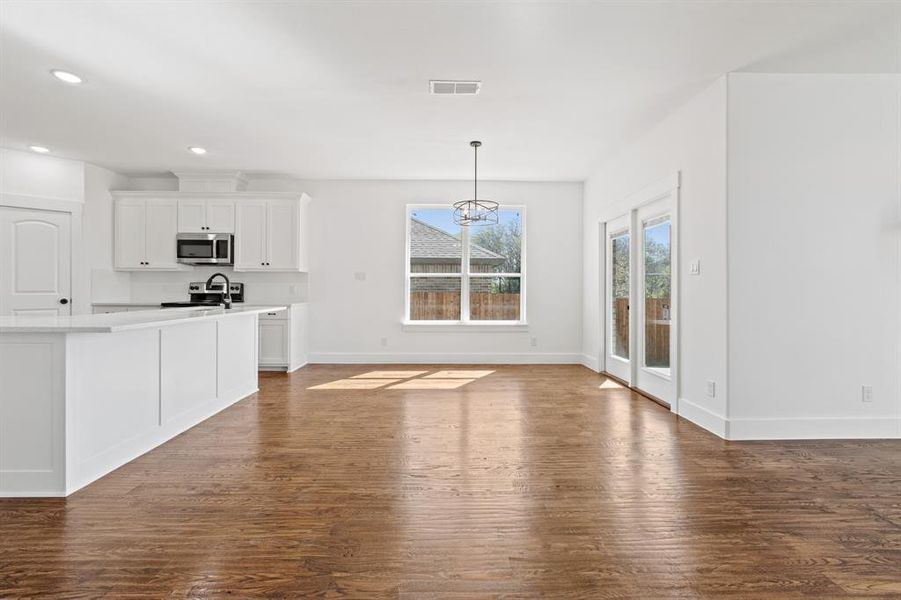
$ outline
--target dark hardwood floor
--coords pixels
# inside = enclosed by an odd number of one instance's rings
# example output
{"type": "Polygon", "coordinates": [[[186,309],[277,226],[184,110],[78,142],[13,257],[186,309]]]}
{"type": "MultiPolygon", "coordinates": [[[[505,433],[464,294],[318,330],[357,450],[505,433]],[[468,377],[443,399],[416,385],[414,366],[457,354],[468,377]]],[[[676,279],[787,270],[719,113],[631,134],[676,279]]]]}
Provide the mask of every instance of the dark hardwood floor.
{"type": "Polygon", "coordinates": [[[488,597],[635,598],[901,598],[901,441],[727,443],[632,393],[578,366],[441,367],[311,366],[292,375],[264,374],[258,393],[66,499],[0,499],[0,597],[180,598],[229,597],[479,598],[488,597]],[[371,371],[402,369],[421,371],[486,369],[495,372],[469,381],[447,377],[393,378],[393,383],[341,383],[377,389],[307,389],[371,371]]]}

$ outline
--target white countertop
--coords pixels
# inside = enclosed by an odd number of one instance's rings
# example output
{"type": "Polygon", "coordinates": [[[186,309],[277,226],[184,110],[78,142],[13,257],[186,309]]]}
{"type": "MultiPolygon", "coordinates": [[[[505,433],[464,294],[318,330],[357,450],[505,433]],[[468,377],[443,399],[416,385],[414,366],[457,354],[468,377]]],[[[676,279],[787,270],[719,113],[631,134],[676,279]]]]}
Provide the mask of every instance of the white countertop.
{"type": "MultiPolygon", "coordinates": [[[[147,301],[124,301],[92,302],[91,306],[100,307],[117,306],[140,307],[159,307],[162,302],[184,302],[185,298],[175,298],[177,299],[153,302],[147,301]]],[[[267,304],[255,304],[235,303],[237,307],[254,308],[261,306],[266,306],[279,305],[283,308],[290,306],[307,304],[307,302],[298,302],[278,302],[267,304]]]]}
{"type": "Polygon", "coordinates": [[[107,333],[180,324],[240,315],[257,314],[266,312],[284,310],[287,305],[271,305],[267,306],[237,306],[228,310],[221,308],[200,308],[192,307],[105,314],[93,314],[69,316],[0,316],[0,334],[7,333],[107,333]]]}

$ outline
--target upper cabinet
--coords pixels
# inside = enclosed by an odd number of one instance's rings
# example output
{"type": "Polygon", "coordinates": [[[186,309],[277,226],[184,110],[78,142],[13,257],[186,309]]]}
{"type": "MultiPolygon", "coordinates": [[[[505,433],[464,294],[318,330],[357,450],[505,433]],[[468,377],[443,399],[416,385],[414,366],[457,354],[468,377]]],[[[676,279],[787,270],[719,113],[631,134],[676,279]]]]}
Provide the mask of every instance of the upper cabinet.
{"type": "Polygon", "coordinates": [[[310,200],[308,195],[270,192],[234,192],[230,193],[125,191],[113,193],[115,204],[115,268],[122,270],[184,270],[192,267],[177,263],[176,238],[178,233],[234,233],[235,271],[250,271],[300,272],[308,270],[308,207],[310,200]]]}
{"type": "Polygon", "coordinates": [[[182,198],[178,200],[178,233],[235,233],[235,200],[225,199],[182,198]]]}
{"type": "Polygon", "coordinates": [[[309,197],[304,195],[299,198],[240,199],[236,201],[235,252],[235,266],[235,271],[308,271],[307,211],[309,197]]]}
{"type": "Polygon", "coordinates": [[[115,267],[119,269],[134,270],[179,270],[184,268],[177,263],[175,241],[177,231],[178,213],[177,200],[169,198],[153,198],[121,197],[116,199],[114,236],[115,242],[115,267]]]}

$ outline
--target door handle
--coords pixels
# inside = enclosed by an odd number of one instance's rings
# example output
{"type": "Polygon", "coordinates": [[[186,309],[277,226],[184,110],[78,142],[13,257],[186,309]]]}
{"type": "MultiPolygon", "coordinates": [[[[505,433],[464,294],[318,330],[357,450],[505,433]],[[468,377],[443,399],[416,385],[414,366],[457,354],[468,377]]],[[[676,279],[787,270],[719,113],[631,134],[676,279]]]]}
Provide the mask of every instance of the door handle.
{"type": "Polygon", "coordinates": [[[62,298],[58,300],[61,305],[65,305],[69,303],[69,300],[66,298],[62,298]]]}

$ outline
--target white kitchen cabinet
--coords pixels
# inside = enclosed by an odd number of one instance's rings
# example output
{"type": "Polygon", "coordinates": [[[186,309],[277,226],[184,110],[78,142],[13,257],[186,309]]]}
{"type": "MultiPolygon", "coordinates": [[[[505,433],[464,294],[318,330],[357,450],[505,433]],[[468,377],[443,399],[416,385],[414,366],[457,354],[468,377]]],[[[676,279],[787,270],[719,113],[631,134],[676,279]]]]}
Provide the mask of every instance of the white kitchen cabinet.
{"type": "Polygon", "coordinates": [[[167,198],[144,198],[125,197],[116,199],[114,237],[115,265],[117,269],[130,270],[183,270],[176,260],[176,246],[175,241],[177,232],[178,210],[176,199],[167,198]]]}
{"type": "Polygon", "coordinates": [[[308,328],[307,305],[303,303],[295,303],[282,310],[259,314],[259,351],[258,362],[260,370],[275,370],[291,372],[307,364],[307,344],[308,328]]]}
{"type": "Polygon", "coordinates": [[[182,198],[178,201],[178,233],[235,233],[235,204],[233,200],[224,199],[182,198]]]}
{"type": "Polygon", "coordinates": [[[268,240],[267,233],[267,223],[268,201],[260,201],[248,200],[237,202],[236,208],[235,261],[234,270],[264,270],[266,261],[268,240]]]}
{"type": "Polygon", "coordinates": [[[265,315],[275,315],[279,313],[262,313],[259,322],[259,367],[286,367],[288,363],[289,326],[286,311],[279,311],[284,318],[265,318],[265,315]]]}
{"type": "Polygon", "coordinates": [[[300,198],[278,198],[238,200],[236,204],[235,242],[236,249],[235,271],[307,271],[307,240],[306,229],[307,223],[306,208],[309,198],[304,196],[300,198]]]}
{"type": "Polygon", "coordinates": [[[234,233],[235,229],[235,203],[231,200],[208,200],[206,206],[207,231],[215,233],[234,233]]]}
{"type": "Polygon", "coordinates": [[[115,266],[122,269],[143,268],[146,255],[146,232],[147,228],[146,211],[146,200],[125,198],[118,201],[115,206],[115,266]]]}

